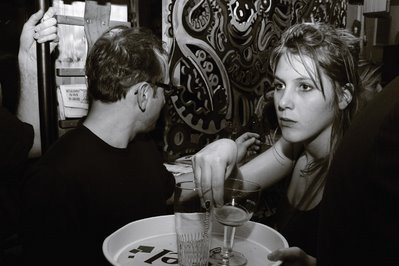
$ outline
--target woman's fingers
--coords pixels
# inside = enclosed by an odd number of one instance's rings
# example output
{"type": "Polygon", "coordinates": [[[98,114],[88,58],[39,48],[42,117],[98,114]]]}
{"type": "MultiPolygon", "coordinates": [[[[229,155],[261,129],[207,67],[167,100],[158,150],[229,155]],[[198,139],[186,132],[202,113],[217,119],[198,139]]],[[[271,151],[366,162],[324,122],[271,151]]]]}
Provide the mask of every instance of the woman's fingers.
{"type": "Polygon", "coordinates": [[[248,140],[249,139],[254,138],[258,138],[260,137],[259,134],[252,132],[246,132],[244,133],[237,138],[236,139],[236,143],[242,143],[248,140]]]}
{"type": "Polygon", "coordinates": [[[223,204],[223,191],[225,176],[226,168],[225,164],[221,163],[219,159],[215,158],[211,159],[208,157],[204,158],[202,154],[197,156],[193,156],[192,160],[193,166],[193,170],[195,181],[199,189],[200,196],[204,199],[205,203],[207,201],[213,202],[214,204],[221,205],[223,204]]]}
{"type": "Polygon", "coordinates": [[[227,177],[226,175],[226,171],[227,165],[223,162],[221,162],[217,160],[215,160],[213,165],[211,167],[212,172],[211,181],[212,196],[213,200],[214,206],[221,206],[225,203],[223,201],[224,181],[227,177]]]}
{"type": "Polygon", "coordinates": [[[269,254],[268,255],[268,259],[272,261],[277,261],[279,260],[284,262],[284,265],[291,266],[315,266],[316,264],[316,259],[313,257],[307,254],[301,249],[297,247],[290,247],[288,248],[284,248],[276,250],[269,254]]]}
{"type": "Polygon", "coordinates": [[[206,202],[208,200],[220,205],[223,201],[223,193],[224,181],[236,162],[237,151],[236,144],[231,140],[225,139],[214,142],[205,147],[192,157],[193,172],[196,182],[200,187],[200,193],[206,202]]]}
{"type": "Polygon", "coordinates": [[[207,169],[203,169],[205,168],[201,165],[201,159],[196,156],[193,156],[191,160],[192,160],[192,163],[194,178],[196,185],[199,189],[200,198],[201,196],[203,199],[203,182],[206,182],[206,180],[203,181],[203,179],[202,175],[204,171],[206,176],[207,169]]]}

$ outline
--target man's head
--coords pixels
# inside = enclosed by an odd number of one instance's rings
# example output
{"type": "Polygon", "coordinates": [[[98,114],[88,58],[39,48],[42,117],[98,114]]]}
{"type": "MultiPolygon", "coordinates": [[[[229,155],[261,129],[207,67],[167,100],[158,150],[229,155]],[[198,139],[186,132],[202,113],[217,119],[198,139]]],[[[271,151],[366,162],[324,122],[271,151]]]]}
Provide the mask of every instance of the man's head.
{"type": "Polygon", "coordinates": [[[160,114],[165,101],[163,88],[161,85],[168,81],[167,54],[162,45],[161,40],[147,30],[122,26],[118,26],[104,33],[95,43],[88,54],[86,62],[86,72],[88,91],[88,95],[91,105],[91,109],[88,116],[95,110],[100,111],[94,106],[99,106],[104,111],[104,107],[113,105],[118,108],[117,112],[119,117],[123,117],[122,112],[126,111],[126,115],[131,116],[129,120],[133,120],[131,128],[133,137],[136,132],[146,132],[153,129],[160,114]]]}
{"type": "Polygon", "coordinates": [[[98,39],[89,52],[86,62],[86,71],[88,90],[88,95],[90,100],[99,101],[106,103],[110,103],[118,101],[124,98],[131,87],[141,82],[146,82],[153,85],[157,82],[163,82],[166,70],[161,59],[166,53],[162,46],[162,42],[156,36],[149,32],[141,29],[119,26],[109,30],[98,39]]]}

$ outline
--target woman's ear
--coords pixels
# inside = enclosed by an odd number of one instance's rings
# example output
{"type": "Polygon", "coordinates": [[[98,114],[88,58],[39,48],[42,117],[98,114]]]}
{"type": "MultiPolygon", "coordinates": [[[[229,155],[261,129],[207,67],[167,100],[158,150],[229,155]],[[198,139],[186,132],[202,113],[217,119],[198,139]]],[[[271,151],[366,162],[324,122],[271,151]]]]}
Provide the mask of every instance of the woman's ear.
{"type": "Polygon", "coordinates": [[[350,103],[352,100],[354,88],[353,89],[353,84],[349,83],[348,83],[343,87],[342,88],[343,92],[341,96],[339,98],[339,106],[340,110],[342,110],[346,108],[350,103]]]}

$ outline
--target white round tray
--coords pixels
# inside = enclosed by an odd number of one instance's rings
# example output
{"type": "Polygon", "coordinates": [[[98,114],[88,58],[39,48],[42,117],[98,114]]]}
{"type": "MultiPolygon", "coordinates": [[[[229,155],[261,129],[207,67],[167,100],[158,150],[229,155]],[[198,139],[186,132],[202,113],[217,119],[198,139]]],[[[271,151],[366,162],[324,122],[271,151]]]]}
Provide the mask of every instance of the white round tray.
{"type": "MultiPolygon", "coordinates": [[[[128,224],[114,232],[103,241],[103,252],[108,261],[113,265],[118,266],[126,266],[151,265],[155,266],[178,265],[177,258],[176,238],[174,224],[174,215],[166,215],[139,220],[128,224]]],[[[248,266],[267,266],[271,265],[276,266],[281,264],[281,262],[272,262],[267,259],[267,255],[272,251],[279,248],[288,247],[288,244],[285,238],[275,230],[265,225],[253,222],[248,222],[242,226],[237,228],[233,249],[242,253],[248,258],[248,266]]],[[[223,226],[213,221],[212,230],[211,249],[221,247],[223,242],[223,226]]]]}

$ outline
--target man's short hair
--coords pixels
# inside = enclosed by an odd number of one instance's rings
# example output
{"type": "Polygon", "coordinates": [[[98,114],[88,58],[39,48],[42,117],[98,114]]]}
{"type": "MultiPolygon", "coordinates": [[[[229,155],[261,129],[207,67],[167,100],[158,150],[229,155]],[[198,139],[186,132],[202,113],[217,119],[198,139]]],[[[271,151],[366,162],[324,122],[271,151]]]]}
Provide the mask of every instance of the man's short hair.
{"type": "Polygon", "coordinates": [[[160,39],[147,29],[141,28],[131,28],[124,26],[117,26],[110,29],[100,37],[89,51],[86,62],[86,73],[88,88],[88,96],[90,100],[98,100],[104,102],[115,102],[125,97],[128,91],[131,86],[144,81],[152,83],[162,80],[165,74],[162,66],[156,53],[156,49],[162,54],[166,54],[160,39]]]}

